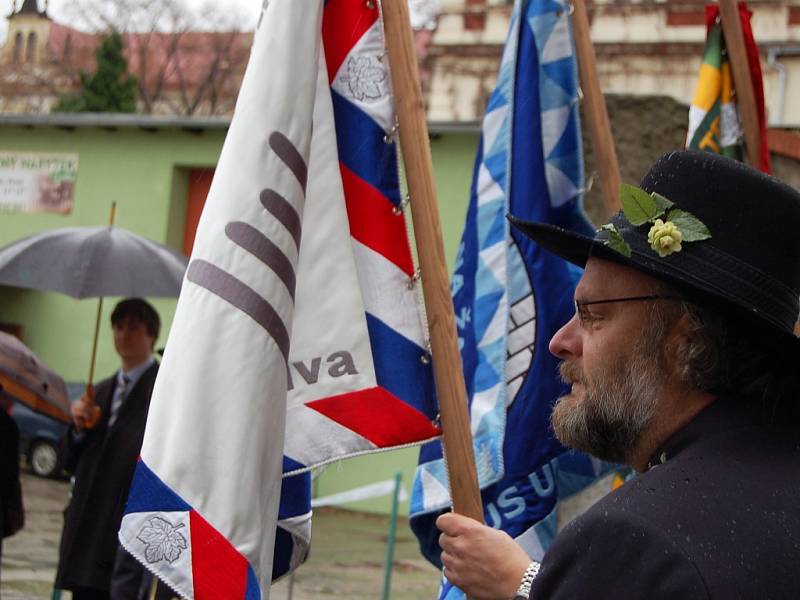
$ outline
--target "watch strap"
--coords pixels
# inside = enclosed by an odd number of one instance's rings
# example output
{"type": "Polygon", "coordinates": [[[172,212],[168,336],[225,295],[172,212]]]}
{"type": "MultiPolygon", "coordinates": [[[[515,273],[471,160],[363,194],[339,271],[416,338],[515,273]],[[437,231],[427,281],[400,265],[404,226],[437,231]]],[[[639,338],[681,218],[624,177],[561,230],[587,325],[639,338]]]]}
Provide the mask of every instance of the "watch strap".
{"type": "Polygon", "coordinates": [[[540,568],[540,562],[532,561],[525,570],[519,587],[517,590],[516,594],[512,600],[529,600],[532,584],[540,568]]]}

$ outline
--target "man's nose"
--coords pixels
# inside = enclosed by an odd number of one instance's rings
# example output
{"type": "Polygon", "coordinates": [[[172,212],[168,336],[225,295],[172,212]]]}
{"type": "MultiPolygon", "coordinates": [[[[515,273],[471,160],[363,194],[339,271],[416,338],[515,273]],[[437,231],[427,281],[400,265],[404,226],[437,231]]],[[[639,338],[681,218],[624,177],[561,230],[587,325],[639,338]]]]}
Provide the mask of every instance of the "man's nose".
{"type": "Polygon", "coordinates": [[[558,330],[549,343],[549,351],[557,357],[563,360],[570,358],[580,357],[582,353],[580,331],[577,313],[563,326],[558,330]]]}

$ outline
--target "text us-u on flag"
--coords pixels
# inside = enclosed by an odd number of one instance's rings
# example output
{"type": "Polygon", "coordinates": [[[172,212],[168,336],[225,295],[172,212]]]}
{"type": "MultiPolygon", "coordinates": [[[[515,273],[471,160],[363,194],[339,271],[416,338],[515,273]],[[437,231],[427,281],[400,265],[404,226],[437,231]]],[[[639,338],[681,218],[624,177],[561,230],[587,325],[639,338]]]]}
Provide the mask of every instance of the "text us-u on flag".
{"type": "Polygon", "coordinates": [[[151,405],[145,438],[119,537],[124,546],[161,579],[187,598],[268,598],[270,581],[303,561],[310,538],[309,469],[343,457],[430,440],[440,433],[432,421],[436,412],[431,368],[399,191],[396,149],[391,136],[394,114],[378,5],[360,0],[271,0],[264,7],[238,102],[202,218],[151,405]]]}

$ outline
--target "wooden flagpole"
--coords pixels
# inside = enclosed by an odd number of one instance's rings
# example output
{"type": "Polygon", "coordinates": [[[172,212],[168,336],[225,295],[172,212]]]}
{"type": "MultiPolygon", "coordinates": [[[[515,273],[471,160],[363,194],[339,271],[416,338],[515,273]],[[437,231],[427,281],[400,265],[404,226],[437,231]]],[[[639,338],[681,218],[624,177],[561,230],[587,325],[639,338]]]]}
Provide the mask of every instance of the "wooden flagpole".
{"type": "Polygon", "coordinates": [[[399,124],[399,137],[411,200],[412,216],[430,335],[434,374],[440,410],[444,453],[446,458],[454,511],[483,522],[483,513],[477,478],[461,359],[457,343],[454,314],[434,185],[432,164],[425,112],[409,15],[407,0],[382,0],[382,6],[388,56],[399,124]]]}
{"type": "Polygon", "coordinates": [[[719,0],[719,7],[725,44],[731,66],[737,105],[741,116],[745,139],[748,161],[750,165],[758,169],[761,163],[761,152],[760,129],[757,110],[750,69],[739,12],[737,0],[719,0]]]}
{"type": "Polygon", "coordinates": [[[580,84],[584,99],[584,109],[593,150],[596,159],[604,203],[609,216],[620,210],[620,172],[606,105],[599,83],[596,66],[596,59],[591,39],[589,22],[584,0],[572,0],[573,13],[572,17],[573,31],[578,62],[580,84]]]}

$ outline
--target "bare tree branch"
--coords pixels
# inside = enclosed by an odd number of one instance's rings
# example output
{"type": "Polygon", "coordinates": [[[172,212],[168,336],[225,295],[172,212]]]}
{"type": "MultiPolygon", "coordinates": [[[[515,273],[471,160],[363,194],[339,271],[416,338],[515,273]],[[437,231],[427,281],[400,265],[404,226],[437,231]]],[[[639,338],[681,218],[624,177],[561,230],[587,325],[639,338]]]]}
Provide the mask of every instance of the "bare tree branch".
{"type": "Polygon", "coordinates": [[[211,1],[196,11],[189,10],[183,0],[75,0],[69,7],[72,22],[87,33],[98,33],[113,30],[123,33],[130,72],[137,80],[140,110],[147,113],[203,114],[214,115],[227,113],[232,109],[248,57],[252,34],[242,32],[243,17],[226,8],[222,9],[211,1]]]}

